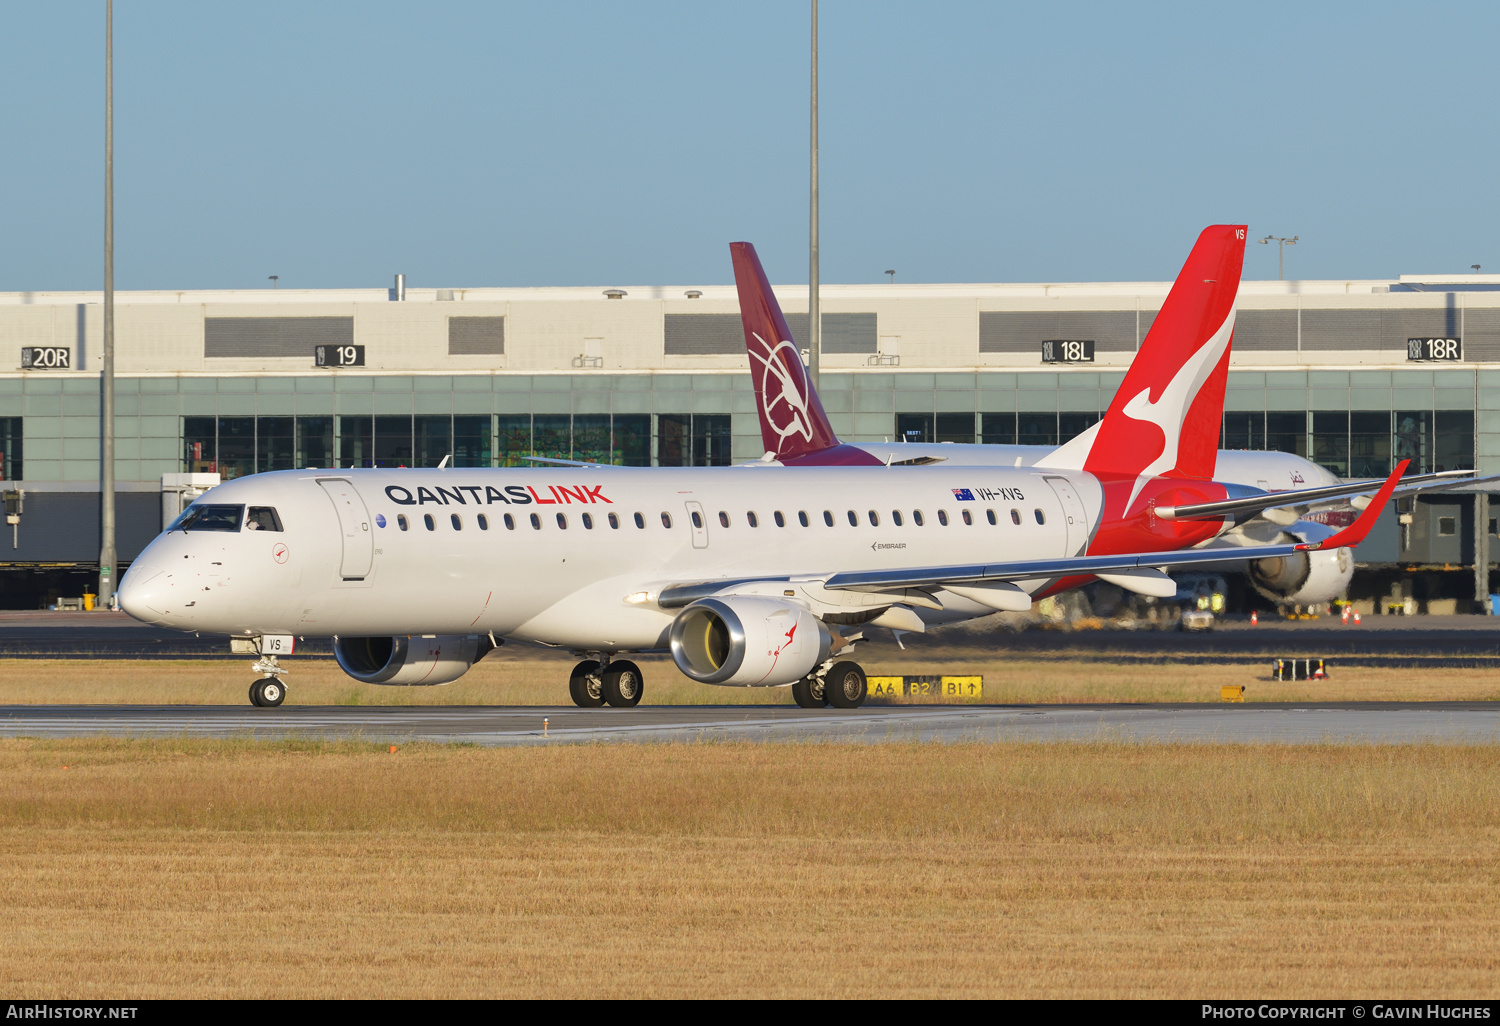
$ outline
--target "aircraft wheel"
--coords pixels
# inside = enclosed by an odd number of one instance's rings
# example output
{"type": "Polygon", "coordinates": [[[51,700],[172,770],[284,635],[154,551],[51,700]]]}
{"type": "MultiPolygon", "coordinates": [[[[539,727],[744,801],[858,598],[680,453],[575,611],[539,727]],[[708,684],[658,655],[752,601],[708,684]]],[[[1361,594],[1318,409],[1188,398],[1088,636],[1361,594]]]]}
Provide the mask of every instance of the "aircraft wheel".
{"type": "Polygon", "coordinates": [[[261,707],[275,707],[281,705],[286,695],[286,687],[279,679],[272,677],[257,681],[252,685],[250,695],[252,703],[261,707]]]}
{"type": "Polygon", "coordinates": [[[792,694],[797,705],[802,708],[823,708],[828,704],[825,685],[814,676],[809,676],[794,682],[791,686],[792,694]]]}
{"type": "Polygon", "coordinates": [[[865,673],[857,663],[845,661],[835,664],[824,678],[824,691],[829,704],[836,708],[848,709],[858,708],[863,702],[867,694],[867,685],[865,673]]]}
{"type": "Polygon", "coordinates": [[[643,678],[639,667],[630,660],[618,660],[610,663],[603,677],[603,698],[611,707],[633,707],[640,702],[643,692],[643,678]]]}
{"type": "Polygon", "coordinates": [[[599,661],[585,660],[576,665],[570,674],[569,683],[569,694],[576,706],[586,708],[599,707],[604,703],[599,661]]]}

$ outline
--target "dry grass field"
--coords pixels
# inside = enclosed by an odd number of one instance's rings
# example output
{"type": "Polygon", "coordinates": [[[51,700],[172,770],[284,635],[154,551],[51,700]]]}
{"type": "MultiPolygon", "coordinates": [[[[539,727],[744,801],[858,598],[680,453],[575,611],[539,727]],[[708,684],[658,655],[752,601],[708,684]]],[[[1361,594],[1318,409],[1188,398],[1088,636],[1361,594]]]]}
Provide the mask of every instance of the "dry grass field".
{"type": "Polygon", "coordinates": [[[1500,752],[1496,747],[1029,745],[878,746],[725,744],[517,749],[341,744],[5,740],[0,754],[0,992],[31,997],[481,997],[682,996],[1497,997],[1500,987],[1500,752]]]}
{"type": "MultiPolygon", "coordinates": [[[[1437,672],[1390,668],[1339,668],[1335,660],[1330,681],[1276,683],[1269,679],[1269,662],[1206,664],[1085,663],[997,657],[992,653],[938,660],[876,651],[861,663],[871,675],[982,674],[985,680],[984,702],[1043,703],[1218,701],[1220,684],[1245,684],[1247,701],[1378,701],[1500,700],[1500,671],[1482,668],[1452,668],[1437,672]]],[[[0,661],[0,704],[248,704],[247,692],[252,676],[245,661],[14,660],[0,661]]],[[[289,704],[339,705],[567,705],[566,675],[575,660],[496,653],[482,660],[458,682],[440,687],[400,688],[363,685],[347,678],[330,659],[289,659],[289,704]]],[[[792,704],[788,689],[742,689],[705,686],[683,677],[666,657],[640,657],[647,684],[644,704],[792,704]]]]}

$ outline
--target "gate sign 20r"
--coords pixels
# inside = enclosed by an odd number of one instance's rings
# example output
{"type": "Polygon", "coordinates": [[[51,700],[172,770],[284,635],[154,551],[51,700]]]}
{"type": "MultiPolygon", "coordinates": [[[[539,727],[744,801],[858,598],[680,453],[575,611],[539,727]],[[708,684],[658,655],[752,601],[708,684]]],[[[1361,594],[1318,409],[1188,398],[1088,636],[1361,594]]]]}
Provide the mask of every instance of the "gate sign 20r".
{"type": "Polygon", "coordinates": [[[1095,341],[1091,340],[1042,340],[1042,363],[1067,363],[1094,362],[1095,341]]]}
{"type": "Polygon", "coordinates": [[[66,347],[23,347],[21,351],[21,369],[71,369],[70,349],[66,347]]]}
{"type": "Polygon", "coordinates": [[[1463,360],[1461,338],[1408,338],[1408,361],[1459,361],[1463,360]]]}
{"type": "Polygon", "coordinates": [[[365,345],[316,345],[314,349],[315,367],[344,367],[365,365],[365,345]]]}

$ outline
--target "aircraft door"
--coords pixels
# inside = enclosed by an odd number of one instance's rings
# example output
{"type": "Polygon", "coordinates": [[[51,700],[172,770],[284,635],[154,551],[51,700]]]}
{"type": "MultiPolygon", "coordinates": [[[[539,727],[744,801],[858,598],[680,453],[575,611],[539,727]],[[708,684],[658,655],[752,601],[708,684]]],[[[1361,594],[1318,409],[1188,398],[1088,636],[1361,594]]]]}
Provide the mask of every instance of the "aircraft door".
{"type": "Polygon", "coordinates": [[[318,479],[318,483],[329,497],[338,515],[342,545],[340,575],[345,580],[363,580],[372,569],[374,549],[369,513],[366,506],[350,481],[343,479],[318,479]]]}
{"type": "Polygon", "coordinates": [[[1062,505],[1067,534],[1066,554],[1070,556],[1080,554],[1087,543],[1090,531],[1084,506],[1077,493],[1069,481],[1060,477],[1046,477],[1045,479],[1057,495],[1062,505]]]}
{"type": "Polygon", "coordinates": [[[700,503],[693,501],[688,501],[684,503],[688,516],[688,520],[692,533],[693,547],[699,549],[708,547],[708,530],[706,516],[700,503]]]}

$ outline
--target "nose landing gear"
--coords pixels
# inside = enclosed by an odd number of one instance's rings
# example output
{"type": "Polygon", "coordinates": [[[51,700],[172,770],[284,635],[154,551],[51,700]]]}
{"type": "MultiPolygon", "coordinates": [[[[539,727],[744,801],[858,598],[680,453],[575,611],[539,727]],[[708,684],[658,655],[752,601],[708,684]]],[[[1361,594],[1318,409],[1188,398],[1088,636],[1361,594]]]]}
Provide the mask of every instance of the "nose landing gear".
{"type": "Polygon", "coordinates": [[[249,696],[251,704],[258,707],[275,707],[281,705],[286,695],[286,687],[281,677],[289,671],[281,667],[275,654],[262,657],[251,665],[252,670],[263,674],[263,678],[254,682],[250,687],[249,696]]]}

